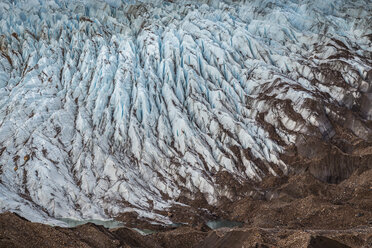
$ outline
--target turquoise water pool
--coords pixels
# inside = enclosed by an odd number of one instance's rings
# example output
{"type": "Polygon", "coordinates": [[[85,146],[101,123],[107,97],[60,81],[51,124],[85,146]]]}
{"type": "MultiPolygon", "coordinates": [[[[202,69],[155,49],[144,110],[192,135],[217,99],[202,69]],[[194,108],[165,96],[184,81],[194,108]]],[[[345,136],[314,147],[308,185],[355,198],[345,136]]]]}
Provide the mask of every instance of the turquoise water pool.
{"type": "Polygon", "coordinates": [[[208,227],[210,227],[212,229],[217,229],[226,227],[230,228],[235,227],[242,227],[244,223],[240,222],[225,220],[211,220],[213,221],[209,221],[206,223],[208,227]]]}

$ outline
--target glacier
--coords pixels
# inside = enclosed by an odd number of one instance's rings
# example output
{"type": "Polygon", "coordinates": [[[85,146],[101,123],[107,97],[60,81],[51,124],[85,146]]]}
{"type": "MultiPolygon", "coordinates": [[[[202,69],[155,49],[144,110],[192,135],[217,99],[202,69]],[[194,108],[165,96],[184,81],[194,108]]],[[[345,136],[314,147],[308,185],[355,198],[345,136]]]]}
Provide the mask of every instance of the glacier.
{"type": "Polygon", "coordinates": [[[228,173],[239,183],[259,181],[268,175],[279,176],[288,174],[293,168],[283,156],[290,147],[295,146],[303,137],[314,136],[327,141],[337,133],[337,127],[332,120],[336,119],[359,139],[368,142],[372,141],[372,4],[370,0],[347,1],[342,0],[322,1],[273,0],[231,1],[202,1],[38,0],[2,0],[0,7],[0,211],[11,210],[33,221],[64,225],[55,218],[94,219],[108,219],[127,212],[136,212],[140,216],[162,223],[171,223],[169,217],[159,212],[184,203],[183,195],[192,200],[200,193],[209,205],[217,205],[222,197],[233,199],[234,195],[228,184],[219,180],[221,174],[228,173]],[[359,114],[349,114],[356,108],[359,114]]]}

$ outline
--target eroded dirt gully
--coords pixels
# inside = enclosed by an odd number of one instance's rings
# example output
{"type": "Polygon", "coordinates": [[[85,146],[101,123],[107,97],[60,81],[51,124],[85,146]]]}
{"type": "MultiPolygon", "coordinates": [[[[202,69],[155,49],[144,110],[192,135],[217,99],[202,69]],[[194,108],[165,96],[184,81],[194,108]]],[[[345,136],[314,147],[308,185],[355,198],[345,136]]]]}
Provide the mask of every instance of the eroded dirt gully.
{"type": "MultiPolygon", "coordinates": [[[[87,224],[72,228],[54,227],[42,224],[32,223],[14,213],[4,213],[0,215],[0,247],[372,247],[372,169],[365,165],[354,170],[350,177],[336,184],[324,182],[318,179],[312,174],[310,169],[304,171],[297,175],[267,178],[258,185],[249,185],[257,187],[255,192],[234,202],[226,201],[215,209],[201,210],[195,207],[174,209],[170,213],[175,222],[187,222],[191,224],[175,228],[157,228],[158,232],[144,236],[129,228],[108,229],[92,224],[87,224]],[[244,222],[243,227],[237,228],[224,228],[212,230],[203,223],[209,218],[226,219],[244,222]]],[[[137,220],[133,215],[131,226],[151,228],[156,229],[144,220],[137,220]]]]}

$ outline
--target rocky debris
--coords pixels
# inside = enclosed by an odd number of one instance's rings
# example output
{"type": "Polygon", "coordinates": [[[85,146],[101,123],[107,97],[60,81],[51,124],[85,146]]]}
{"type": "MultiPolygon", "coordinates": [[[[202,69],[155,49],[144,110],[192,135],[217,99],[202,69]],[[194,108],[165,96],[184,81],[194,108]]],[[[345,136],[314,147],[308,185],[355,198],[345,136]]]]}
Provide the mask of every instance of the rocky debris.
{"type": "Polygon", "coordinates": [[[320,236],[312,236],[309,243],[308,248],[321,248],[325,247],[330,248],[352,248],[337,241],[330,239],[326,237],[320,236]]]}
{"type": "Polygon", "coordinates": [[[195,230],[188,227],[180,228],[175,230],[158,233],[151,235],[144,236],[136,231],[126,228],[117,228],[109,230],[103,227],[90,223],[73,228],[66,228],[49,226],[44,224],[36,223],[32,223],[16,214],[7,212],[0,215],[0,248],[21,248],[38,247],[42,248],[59,247],[95,247],[99,248],[104,247],[131,247],[135,248],[140,247],[151,247],[155,248],[170,247],[191,247],[203,240],[207,233],[195,230]]]}
{"type": "Polygon", "coordinates": [[[272,228],[279,226],[290,228],[336,229],[355,228],[359,226],[371,226],[372,214],[372,180],[372,169],[361,169],[354,172],[350,178],[338,184],[331,184],[323,182],[314,177],[309,171],[291,177],[275,178],[269,178],[263,181],[256,191],[261,193],[259,198],[250,196],[234,202],[228,202],[220,206],[220,210],[217,215],[222,216],[226,219],[230,219],[244,222],[252,226],[272,228]]]}
{"type": "MultiPolygon", "coordinates": [[[[0,215],[0,247],[77,247],[185,247],[256,247],[321,248],[325,247],[344,248],[348,247],[359,248],[372,247],[372,169],[360,168],[347,179],[338,184],[325,183],[316,178],[308,171],[298,175],[267,178],[257,187],[256,192],[261,192],[261,196],[249,196],[236,202],[226,202],[229,207],[222,205],[211,213],[205,211],[196,211],[192,212],[190,207],[186,207],[184,212],[181,207],[171,212],[174,218],[189,220],[196,220],[177,227],[163,227],[151,224],[149,219],[147,225],[139,223],[137,227],[145,227],[155,232],[146,235],[142,235],[136,231],[126,227],[122,228],[108,229],[91,223],[72,228],[54,227],[37,223],[32,223],[14,213],[4,213],[0,215]],[[208,218],[237,220],[243,222],[243,227],[223,228],[212,230],[202,222],[198,223],[196,219],[204,220],[208,218]]],[[[135,216],[131,217],[131,226],[135,228],[135,216]]]]}
{"type": "Polygon", "coordinates": [[[34,247],[97,247],[156,248],[161,248],[165,247],[170,248],[182,247],[211,248],[257,247],[266,248],[282,247],[295,248],[325,248],[370,247],[372,240],[372,229],[326,230],[302,230],[279,228],[224,228],[212,231],[202,232],[190,227],[181,227],[174,230],[161,232],[144,236],[131,229],[125,228],[107,229],[102,226],[97,226],[91,223],[82,225],[75,228],[68,228],[54,227],[37,223],[32,223],[13,213],[4,213],[0,215],[0,247],[4,248],[15,247],[13,248],[34,247]]]}
{"type": "Polygon", "coordinates": [[[277,229],[273,230],[255,229],[241,229],[237,230],[215,231],[211,233],[200,243],[195,247],[202,248],[211,248],[215,247],[226,248],[230,247],[233,248],[242,248],[240,247],[254,248],[258,247],[265,248],[283,247],[294,248],[337,248],[360,247],[366,247],[367,243],[365,241],[366,237],[371,237],[371,234],[360,234],[351,231],[346,234],[347,238],[346,239],[344,234],[334,234],[330,232],[322,235],[316,234],[316,232],[312,234],[306,231],[277,229]],[[341,242],[346,242],[350,244],[350,246],[341,242]]]}
{"type": "Polygon", "coordinates": [[[161,232],[154,234],[153,233],[150,237],[155,240],[155,241],[159,246],[160,247],[185,247],[190,248],[195,247],[195,245],[202,241],[207,236],[207,232],[203,232],[190,227],[181,227],[171,231],[161,232]]]}
{"type": "Polygon", "coordinates": [[[106,247],[119,247],[120,242],[114,238],[112,234],[106,229],[101,226],[97,226],[93,224],[88,224],[74,228],[69,229],[65,228],[55,227],[37,223],[32,223],[21,217],[12,213],[4,213],[0,215],[0,247],[4,248],[15,247],[22,247],[26,248],[31,247],[106,247]]]}
{"type": "MultiPolygon", "coordinates": [[[[241,222],[249,226],[272,228],[280,227],[298,229],[304,228],[319,229],[342,229],[355,228],[359,226],[372,226],[372,214],[372,170],[367,166],[361,166],[351,174],[349,178],[337,184],[324,182],[318,179],[308,170],[298,174],[280,177],[267,177],[262,182],[247,187],[247,191],[236,192],[241,196],[234,201],[227,199],[220,199],[220,203],[217,207],[200,208],[196,205],[192,206],[179,206],[171,210],[173,223],[186,223],[196,229],[201,226],[209,220],[218,220],[223,219],[241,222]]],[[[159,224],[153,227],[147,223],[140,226],[150,229],[159,229],[159,224]]],[[[135,218],[130,221],[135,225],[135,218]]]]}

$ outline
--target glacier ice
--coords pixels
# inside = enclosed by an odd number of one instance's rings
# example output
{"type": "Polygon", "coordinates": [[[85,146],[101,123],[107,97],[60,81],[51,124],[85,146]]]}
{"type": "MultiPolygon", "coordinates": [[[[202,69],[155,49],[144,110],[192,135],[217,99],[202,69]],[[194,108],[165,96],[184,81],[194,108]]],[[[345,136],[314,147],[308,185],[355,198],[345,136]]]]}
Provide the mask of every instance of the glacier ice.
{"type": "MultiPolygon", "coordinates": [[[[52,218],[101,219],[112,217],[124,212],[135,211],[142,216],[165,223],[169,222],[168,218],[157,214],[152,210],[164,210],[177,203],[183,192],[202,193],[209,204],[217,204],[220,197],[227,194],[224,186],[216,182],[216,175],[224,170],[240,181],[260,180],[268,174],[279,175],[288,173],[288,165],[280,158],[286,146],[294,144],[299,134],[311,134],[330,137],[334,131],[327,115],[327,106],[346,106],[351,109],[360,99],[371,99],[372,60],[371,25],[372,4],[367,0],[352,1],[268,1],[147,1],[93,0],[89,1],[45,0],[3,0],[0,4],[0,211],[12,210],[34,221],[59,223],[52,218]]],[[[371,137],[371,130],[362,123],[356,134],[362,138],[371,137]]],[[[372,110],[367,104],[364,111],[366,120],[372,121],[372,110]]]]}

